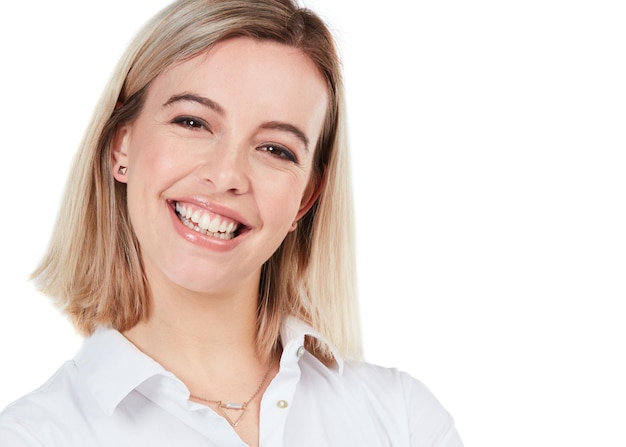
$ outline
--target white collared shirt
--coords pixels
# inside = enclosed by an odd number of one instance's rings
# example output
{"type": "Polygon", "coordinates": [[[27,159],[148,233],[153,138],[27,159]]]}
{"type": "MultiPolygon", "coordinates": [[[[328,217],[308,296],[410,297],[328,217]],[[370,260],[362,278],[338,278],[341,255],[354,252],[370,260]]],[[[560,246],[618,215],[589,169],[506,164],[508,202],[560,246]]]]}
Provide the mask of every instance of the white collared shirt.
{"type": "MultiPolygon", "coordinates": [[[[86,340],[74,360],[68,362],[41,388],[10,405],[0,414],[0,446],[23,447],[58,447],[148,446],[155,447],[181,445],[188,447],[202,446],[241,447],[246,446],[225,419],[209,407],[190,401],[188,388],[176,377],[140,351],[117,330],[101,328],[86,340]]],[[[451,417],[423,385],[405,373],[364,363],[344,362],[338,355],[335,367],[326,367],[303,348],[305,335],[317,336],[309,326],[294,318],[288,318],[282,330],[283,351],[279,371],[263,395],[260,412],[260,445],[264,447],[293,446],[299,447],[352,446],[462,447],[451,417]]]]}

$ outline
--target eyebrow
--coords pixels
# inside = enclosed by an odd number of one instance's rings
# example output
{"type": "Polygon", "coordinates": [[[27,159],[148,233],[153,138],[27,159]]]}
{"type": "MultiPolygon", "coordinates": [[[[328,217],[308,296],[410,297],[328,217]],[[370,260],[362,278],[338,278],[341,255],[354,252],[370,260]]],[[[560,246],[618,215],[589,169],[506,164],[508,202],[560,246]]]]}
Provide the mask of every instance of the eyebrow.
{"type": "Polygon", "coordinates": [[[194,94],[190,93],[182,93],[184,94],[174,95],[169,98],[168,101],[163,104],[163,107],[167,107],[177,102],[187,101],[191,102],[195,102],[215,111],[216,112],[221,115],[225,115],[224,109],[216,102],[208,98],[194,94]]]}
{"type": "Polygon", "coordinates": [[[260,126],[263,129],[277,130],[287,132],[293,134],[296,138],[300,139],[308,151],[309,145],[309,140],[305,133],[297,127],[291,124],[283,122],[277,121],[272,121],[264,123],[260,126]]]}
{"type": "MultiPolygon", "coordinates": [[[[187,101],[198,103],[214,111],[223,116],[226,114],[224,109],[216,102],[208,98],[192,93],[185,93],[171,96],[163,105],[163,107],[167,107],[175,103],[187,101]]],[[[309,139],[303,131],[297,127],[291,124],[279,121],[271,121],[263,123],[260,127],[263,129],[276,130],[290,133],[300,140],[304,145],[307,151],[309,148],[309,139]]]]}

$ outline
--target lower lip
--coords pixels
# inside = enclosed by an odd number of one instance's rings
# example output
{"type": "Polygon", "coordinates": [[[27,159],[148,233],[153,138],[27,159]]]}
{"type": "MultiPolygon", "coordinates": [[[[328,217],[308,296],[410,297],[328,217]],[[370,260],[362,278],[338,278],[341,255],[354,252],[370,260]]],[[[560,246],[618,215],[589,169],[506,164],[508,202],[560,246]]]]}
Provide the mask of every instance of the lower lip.
{"type": "Polygon", "coordinates": [[[197,232],[189,228],[182,223],[174,209],[173,205],[168,206],[175,229],[179,235],[192,244],[211,250],[223,252],[231,250],[237,246],[244,239],[246,232],[242,233],[231,239],[226,240],[224,239],[214,238],[197,232]]]}

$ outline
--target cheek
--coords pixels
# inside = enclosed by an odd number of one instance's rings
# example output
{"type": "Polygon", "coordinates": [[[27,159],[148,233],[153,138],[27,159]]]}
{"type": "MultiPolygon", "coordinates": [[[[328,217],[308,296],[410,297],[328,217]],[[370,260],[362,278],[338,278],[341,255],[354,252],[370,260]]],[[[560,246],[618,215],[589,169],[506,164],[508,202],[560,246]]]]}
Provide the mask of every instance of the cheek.
{"type": "Polygon", "coordinates": [[[257,187],[256,192],[256,198],[257,202],[266,222],[272,222],[272,224],[285,230],[290,227],[297,215],[301,205],[302,199],[306,185],[306,182],[300,179],[296,180],[288,178],[278,182],[275,176],[264,183],[262,187],[257,187]]]}
{"type": "Polygon", "coordinates": [[[171,184],[176,173],[176,167],[171,159],[162,155],[157,147],[151,147],[147,146],[135,147],[133,152],[129,154],[129,163],[127,181],[127,201],[132,224],[136,232],[149,231],[156,231],[153,221],[149,217],[160,211],[164,204],[160,199],[163,192],[171,184]]]}
{"type": "Polygon", "coordinates": [[[134,172],[141,173],[159,170],[160,166],[167,163],[167,154],[165,150],[164,152],[158,142],[151,139],[138,139],[129,149],[129,168],[132,167],[134,172]]]}
{"type": "Polygon", "coordinates": [[[139,142],[129,150],[129,160],[128,175],[129,183],[134,182],[147,188],[166,184],[170,178],[171,179],[178,175],[185,169],[186,161],[183,155],[180,151],[171,150],[166,141],[159,141],[155,138],[143,140],[139,142]]]}

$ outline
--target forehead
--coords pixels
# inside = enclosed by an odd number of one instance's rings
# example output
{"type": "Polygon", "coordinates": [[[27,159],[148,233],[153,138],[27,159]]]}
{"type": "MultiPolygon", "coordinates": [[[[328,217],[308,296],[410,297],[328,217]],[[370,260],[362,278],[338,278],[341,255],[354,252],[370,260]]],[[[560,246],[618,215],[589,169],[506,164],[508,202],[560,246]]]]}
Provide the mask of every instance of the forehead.
{"type": "Polygon", "coordinates": [[[310,58],[297,48],[273,42],[248,38],[232,38],[218,43],[208,50],[188,60],[171,66],[155,79],[150,88],[152,96],[162,97],[183,92],[191,92],[209,97],[224,107],[227,114],[231,108],[257,106],[268,112],[283,114],[314,115],[319,114],[321,108],[324,116],[328,105],[328,90],[326,82],[319,69],[310,58]]]}

